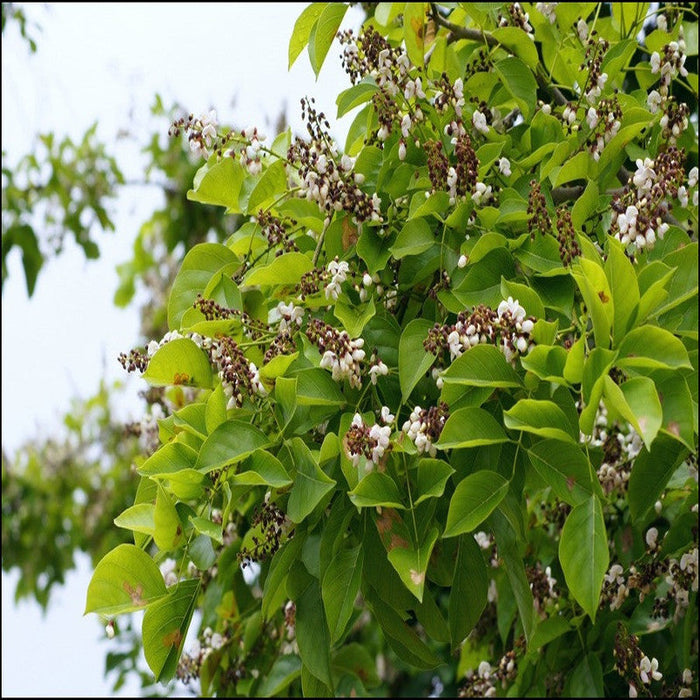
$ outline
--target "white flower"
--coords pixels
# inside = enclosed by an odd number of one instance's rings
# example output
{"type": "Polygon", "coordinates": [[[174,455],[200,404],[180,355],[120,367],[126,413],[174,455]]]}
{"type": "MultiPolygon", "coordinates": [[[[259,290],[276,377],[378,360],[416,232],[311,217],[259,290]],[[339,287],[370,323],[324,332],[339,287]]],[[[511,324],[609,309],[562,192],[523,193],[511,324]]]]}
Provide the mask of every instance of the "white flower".
{"type": "Polygon", "coordinates": [[[220,649],[223,645],[223,638],[221,634],[217,632],[214,632],[211,637],[210,644],[213,649],[220,649]]]}
{"type": "Polygon", "coordinates": [[[653,527],[647,531],[645,538],[647,544],[651,549],[655,549],[657,545],[658,533],[657,528],[653,527]]]}
{"type": "Polygon", "coordinates": [[[639,670],[642,681],[646,684],[651,684],[651,679],[659,681],[663,676],[658,670],[658,661],[655,657],[650,660],[646,655],[641,659],[639,670]]]}
{"type": "Polygon", "coordinates": [[[110,620],[105,627],[105,631],[107,636],[109,639],[113,639],[115,635],[115,631],[114,620],[110,620]]]}
{"type": "Polygon", "coordinates": [[[468,259],[467,261],[467,256],[463,254],[459,257],[458,262],[457,264],[460,269],[463,268],[467,265],[468,259]]]}
{"type": "Polygon", "coordinates": [[[548,3],[540,2],[536,4],[536,9],[544,16],[549,20],[550,24],[554,24],[556,22],[556,18],[555,9],[558,3],[548,3]]]}
{"type": "Polygon", "coordinates": [[[488,679],[492,671],[490,664],[486,661],[483,661],[479,664],[477,673],[480,678],[484,679],[488,679]]]}
{"type": "Polygon", "coordinates": [[[395,417],[390,411],[390,410],[387,406],[383,406],[380,413],[381,420],[386,424],[392,423],[395,417]]]}
{"type": "Polygon", "coordinates": [[[372,365],[369,370],[370,379],[372,384],[376,385],[378,376],[383,376],[388,374],[388,369],[387,365],[380,360],[377,364],[372,365]]]}
{"type": "Polygon", "coordinates": [[[498,164],[499,170],[504,176],[509,177],[511,174],[511,165],[509,160],[505,157],[501,157],[498,164]]]}
{"type": "Polygon", "coordinates": [[[663,98],[658,91],[652,90],[649,94],[647,98],[647,103],[649,110],[653,113],[657,113],[662,103],[663,98]]]}
{"type": "Polygon", "coordinates": [[[650,61],[652,75],[660,71],[660,64],[661,58],[658,52],[654,51],[651,56],[650,61]]]}
{"type": "Polygon", "coordinates": [[[517,322],[521,322],[525,320],[526,312],[524,308],[519,304],[518,300],[514,300],[510,295],[507,300],[502,301],[497,308],[497,312],[499,319],[507,312],[509,311],[513,319],[517,322]]]}
{"type": "Polygon", "coordinates": [[[406,157],[406,144],[403,140],[399,142],[398,152],[398,156],[401,161],[404,161],[406,157]]]}
{"type": "Polygon", "coordinates": [[[667,19],[665,14],[659,14],[656,19],[657,21],[657,28],[664,32],[668,32],[667,23],[667,19]]]}
{"type": "Polygon", "coordinates": [[[586,119],[590,129],[594,129],[597,125],[599,121],[598,112],[594,107],[590,107],[587,113],[586,119]]]}
{"type": "Polygon", "coordinates": [[[579,19],[576,25],[576,29],[580,40],[583,43],[585,43],[588,37],[588,27],[584,19],[579,19]]]}
{"type": "Polygon", "coordinates": [[[694,166],[690,171],[688,175],[688,187],[692,188],[693,187],[698,184],[698,178],[699,174],[698,167],[694,166]]]}
{"type": "Polygon", "coordinates": [[[485,134],[489,134],[489,128],[487,122],[486,117],[483,113],[476,109],[472,117],[472,122],[474,126],[480,133],[485,134]]]}

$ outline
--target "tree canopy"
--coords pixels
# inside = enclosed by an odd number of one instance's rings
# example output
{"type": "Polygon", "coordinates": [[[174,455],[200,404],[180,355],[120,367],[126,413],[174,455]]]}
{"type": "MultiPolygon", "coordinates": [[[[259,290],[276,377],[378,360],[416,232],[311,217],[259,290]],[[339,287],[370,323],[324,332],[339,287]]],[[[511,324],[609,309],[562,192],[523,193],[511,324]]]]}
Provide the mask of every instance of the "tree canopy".
{"type": "MultiPolygon", "coordinates": [[[[119,682],[130,672],[167,694],[177,682],[216,696],[426,696],[688,696],[697,694],[698,320],[697,14],[695,6],[639,3],[371,3],[359,32],[343,28],[346,3],[313,3],[290,29],[289,66],[306,54],[317,76],[336,45],[349,83],[337,93],[335,118],[352,117],[344,145],[331,137],[331,115],[309,95],[300,99],[305,135],[218,124],[216,113],[171,113],[168,147],[152,142],[152,159],[167,177],[168,204],[142,227],[131,263],[121,267],[117,303],[130,303],[137,283],[153,284],[162,300],[144,309],[144,343],[120,355],[123,368],[144,378],[145,415],[124,441],[108,423],[108,390],[69,421],[81,450],[93,440],[104,452],[77,474],[75,457],[58,451],[56,491],[40,488],[50,444],[3,463],[3,567],[24,567],[24,590],[44,602],[77,547],[89,549],[96,564],[84,607],[129,648],[107,659],[119,682]],[[44,561],[28,563],[43,513],[50,513],[50,534],[91,515],[92,530],[50,543],[44,561]],[[97,438],[83,434],[85,424],[109,425],[97,438]],[[91,495],[81,507],[66,499],[78,489],[91,495]],[[132,615],[142,615],[140,636],[133,628],[132,615]],[[140,644],[149,669],[137,667],[140,644]]],[[[38,272],[23,202],[11,172],[3,180],[3,247],[22,246],[29,290],[38,272]]],[[[108,165],[105,177],[120,181],[117,167],[108,165]]],[[[91,240],[65,222],[78,241],[91,240]]]]}

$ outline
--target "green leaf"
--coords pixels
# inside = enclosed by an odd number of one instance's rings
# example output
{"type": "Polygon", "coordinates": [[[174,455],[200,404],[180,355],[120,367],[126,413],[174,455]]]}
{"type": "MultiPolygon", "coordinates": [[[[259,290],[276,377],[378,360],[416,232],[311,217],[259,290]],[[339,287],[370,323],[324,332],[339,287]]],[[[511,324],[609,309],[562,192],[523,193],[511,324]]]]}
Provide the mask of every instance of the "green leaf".
{"type": "Polygon", "coordinates": [[[681,340],[665,329],[657,326],[644,325],[629,332],[622,340],[618,349],[618,358],[616,363],[620,368],[645,369],[666,368],[664,369],[692,368],[687,351],[681,340]]]}
{"type": "Polygon", "coordinates": [[[357,84],[345,90],[341,91],[336,99],[336,104],[338,108],[337,117],[339,119],[355,107],[370,100],[375,93],[380,90],[373,78],[369,77],[364,79],[357,84]]]}
{"type": "Polygon", "coordinates": [[[433,325],[430,321],[423,319],[414,319],[406,327],[401,335],[399,343],[399,355],[398,359],[399,379],[402,395],[402,401],[405,402],[418,382],[426,373],[435,361],[435,356],[425,350],[423,343],[433,325]]]}
{"type": "Polygon", "coordinates": [[[145,612],[142,624],[143,646],[145,658],[155,677],[157,682],[167,682],[174,677],[199,593],[199,579],[191,579],[179,582],[166,597],[149,605],[145,612]]]}
{"type": "Polygon", "coordinates": [[[280,461],[270,453],[261,449],[253,452],[240,466],[240,471],[230,477],[232,483],[238,485],[247,485],[251,486],[266,485],[275,488],[284,488],[292,484],[292,480],[280,461]]]}
{"type": "Polygon", "coordinates": [[[600,698],[605,697],[603,678],[603,670],[599,659],[592,651],[584,657],[574,669],[569,680],[569,696],[573,698],[600,698]]]}
{"type": "Polygon", "coordinates": [[[189,520],[197,532],[210,538],[221,544],[223,543],[222,525],[201,517],[190,516],[189,520]]]}
{"type": "Polygon", "coordinates": [[[107,616],[111,616],[142,609],[167,594],[162,573],[151,557],[141,549],[132,544],[121,544],[106,554],[97,565],[88,586],[85,614],[92,612],[107,616]]]}
{"type": "Polygon", "coordinates": [[[198,294],[204,290],[212,276],[223,267],[237,260],[236,256],[230,249],[223,245],[214,243],[202,243],[194,246],[187,253],[177,274],[170,293],[167,312],[169,329],[174,330],[179,329],[183,314],[191,308],[198,294]]]}
{"type": "Polygon", "coordinates": [[[545,439],[528,448],[531,463],[537,472],[547,485],[551,487],[557,497],[570,505],[575,506],[588,499],[594,494],[603,495],[598,480],[594,477],[588,460],[580,448],[572,444],[550,439],[545,439]]]}
{"type": "Polygon", "coordinates": [[[303,275],[313,269],[313,263],[307,255],[299,252],[288,252],[276,257],[268,266],[253,267],[244,280],[245,285],[250,286],[254,285],[267,286],[295,285],[300,281],[303,275]]]}
{"type": "Polygon", "coordinates": [[[670,478],[687,454],[686,450],[679,442],[662,434],[654,443],[650,450],[646,449],[642,450],[636,459],[630,475],[628,496],[630,513],[634,522],[641,522],[659,499],[670,478]]]}
{"type": "Polygon", "coordinates": [[[336,481],[327,476],[318,465],[309,449],[300,438],[292,438],[290,445],[290,450],[295,461],[297,470],[294,479],[294,485],[290,493],[287,509],[287,516],[295,523],[300,523],[308,516],[327,494],[335,488],[336,481]]]}
{"type": "Polygon", "coordinates": [[[363,559],[363,548],[359,545],[350,549],[344,549],[337,553],[328,566],[323,577],[321,591],[331,636],[331,644],[335,644],[341,638],[353,611],[354,602],[358,594],[362,575],[363,559]]]}
{"type": "Polygon", "coordinates": [[[553,616],[539,622],[529,645],[529,650],[536,650],[545,646],[555,639],[565,634],[572,629],[571,625],[568,620],[561,616],[553,616]]]}
{"type": "Polygon", "coordinates": [[[296,403],[301,406],[342,406],[347,402],[336,381],[332,379],[331,375],[328,371],[318,368],[311,368],[292,373],[292,377],[297,381],[296,403]]]}
{"type": "Polygon", "coordinates": [[[592,160],[587,150],[578,153],[566,161],[564,165],[557,171],[552,183],[554,187],[576,180],[584,180],[588,178],[590,164],[592,160]]]}
{"type": "Polygon", "coordinates": [[[508,410],[503,412],[505,426],[509,429],[528,432],[548,438],[552,438],[574,444],[578,444],[578,430],[571,425],[561,408],[551,401],[530,399],[522,399],[508,410]]]}
{"type": "Polygon", "coordinates": [[[649,377],[636,377],[618,386],[609,376],[604,376],[604,393],[608,410],[612,412],[617,412],[630,422],[639,435],[643,438],[646,448],[650,448],[662,424],[663,413],[654,382],[649,377]]]}
{"type": "Polygon", "coordinates": [[[327,54],[348,8],[345,3],[327,3],[310,31],[308,43],[308,51],[311,65],[317,78],[327,54]]]}
{"type": "MultiPolygon", "coordinates": [[[[491,518],[499,556],[503,561],[509,584],[516,603],[526,640],[529,645],[536,627],[536,621],[533,595],[526,575],[522,553],[518,547],[518,538],[511,526],[510,521],[499,507],[493,514],[491,518]]],[[[506,602],[499,596],[501,602],[499,608],[506,602]]]]}
{"type": "Polygon", "coordinates": [[[367,602],[382,630],[389,644],[401,659],[413,666],[420,669],[433,669],[442,662],[435,654],[420,638],[414,629],[405,622],[394,609],[379,599],[372,589],[368,589],[366,597],[367,602]]]}
{"type": "Polygon", "coordinates": [[[572,274],[578,285],[593,323],[594,334],[597,347],[608,348],[610,343],[610,332],[614,317],[614,306],[609,283],[602,268],[596,262],[583,258],[579,258],[577,263],[572,268],[572,274]]]}
{"type": "Polygon", "coordinates": [[[458,551],[448,605],[448,619],[452,648],[455,649],[461,644],[477,623],[486,605],[489,581],[486,566],[479,547],[472,535],[464,535],[459,538],[458,551]]]}
{"type": "Polygon", "coordinates": [[[444,491],[447,482],[449,478],[455,471],[448,463],[438,459],[425,458],[418,461],[416,472],[416,483],[413,504],[414,508],[426,499],[430,498],[441,497],[444,491]]]}
{"type": "Polygon", "coordinates": [[[118,516],[113,520],[114,524],[120,527],[144,534],[149,536],[153,536],[155,529],[154,515],[155,505],[151,503],[138,503],[126,509],[118,516]]]}
{"type": "Polygon", "coordinates": [[[349,304],[340,299],[336,300],[333,310],[334,316],[340,321],[350,337],[355,338],[360,336],[365,326],[376,313],[373,299],[369,299],[368,303],[356,305],[349,304]]]}
{"type": "Polygon", "coordinates": [[[440,533],[437,527],[433,527],[417,549],[411,546],[397,545],[388,551],[388,559],[399,575],[406,588],[422,603],[423,599],[426,572],[432,551],[440,533]]]}
{"type": "Polygon", "coordinates": [[[507,442],[509,439],[498,422],[494,419],[492,415],[483,409],[476,407],[467,407],[459,409],[450,415],[445,424],[436,447],[443,450],[445,449],[475,447],[503,442],[507,442]]]}
{"type": "Polygon", "coordinates": [[[412,218],[403,226],[390,250],[391,253],[397,260],[410,255],[419,255],[427,250],[436,243],[435,236],[432,229],[428,223],[424,218],[412,218]]]}
{"type": "Polygon", "coordinates": [[[277,160],[265,168],[262,174],[256,179],[248,179],[244,182],[240,198],[240,207],[243,212],[254,215],[267,203],[284,193],[287,187],[287,177],[283,160],[277,160]],[[248,191],[252,184],[252,189],[248,191]]]}
{"type": "Polygon", "coordinates": [[[341,647],[334,655],[332,661],[333,670],[343,673],[351,673],[361,679],[365,688],[373,688],[379,686],[381,681],[377,673],[374,655],[370,654],[366,647],[356,642],[352,642],[341,647]]]}
{"type": "Polygon", "coordinates": [[[566,380],[571,384],[580,384],[583,378],[585,362],[585,338],[581,337],[572,345],[567,354],[566,362],[564,366],[563,375],[566,380]]]}
{"type": "Polygon", "coordinates": [[[190,447],[178,442],[171,442],[164,445],[148,458],[138,470],[139,474],[146,476],[151,476],[171,473],[194,467],[197,459],[197,452],[190,447]]]}
{"type": "Polygon", "coordinates": [[[531,71],[523,61],[516,57],[508,57],[494,64],[494,68],[503,85],[519,106],[527,123],[530,119],[535,109],[537,96],[537,83],[531,71]]]}
{"type": "Polygon", "coordinates": [[[498,27],[491,32],[494,39],[525,62],[527,66],[533,69],[537,67],[539,60],[537,49],[534,43],[523,29],[519,27],[498,27]]]}
{"type": "Polygon", "coordinates": [[[263,676],[260,685],[257,690],[257,694],[261,697],[272,697],[278,695],[300,676],[302,663],[300,658],[297,655],[287,654],[276,659],[267,675],[263,676]]]}
{"type": "Polygon", "coordinates": [[[522,383],[518,375],[500,350],[493,345],[485,344],[480,344],[471,348],[453,361],[442,375],[444,382],[468,386],[480,386],[498,388],[521,388],[522,383]]]}
{"type": "Polygon", "coordinates": [[[175,385],[196,386],[204,388],[212,388],[212,372],[210,363],[206,353],[202,350],[189,338],[179,338],[168,342],[158,349],[150,359],[143,376],[151,386],[164,386],[175,385]]]}
{"type": "Polygon", "coordinates": [[[407,53],[409,58],[413,65],[423,68],[424,63],[426,26],[425,9],[425,2],[410,2],[404,4],[403,21],[403,36],[407,53]]]}
{"type": "Polygon", "coordinates": [[[613,327],[613,347],[617,347],[624,338],[635,319],[640,297],[635,270],[622,248],[617,242],[611,239],[609,246],[608,257],[605,264],[605,273],[610,284],[614,308],[613,327]]]}
{"type": "Polygon", "coordinates": [[[230,420],[219,425],[214,432],[210,434],[201,447],[195,468],[206,473],[241,460],[260,448],[266,448],[269,444],[269,439],[267,435],[251,424],[240,420],[230,420]]]}
{"type": "Polygon", "coordinates": [[[690,450],[694,450],[694,436],[697,431],[697,427],[693,409],[693,401],[686,378],[674,375],[656,379],[655,381],[662,407],[663,413],[662,431],[680,441],[690,450]]]}
{"type": "Polygon", "coordinates": [[[469,475],[459,482],[451,499],[443,538],[451,537],[470,532],[480,525],[491,513],[505,496],[508,489],[509,483],[499,473],[489,470],[482,470],[469,475]]]}
{"type": "Polygon", "coordinates": [[[226,213],[239,213],[239,195],[245,175],[245,171],[236,158],[224,158],[216,162],[208,162],[197,171],[193,183],[193,188],[187,192],[187,200],[205,204],[226,207],[226,213]]]}
{"type": "Polygon", "coordinates": [[[583,225],[586,221],[597,209],[599,202],[599,193],[597,183],[593,180],[589,180],[583,193],[574,203],[571,213],[572,222],[576,230],[580,231],[583,225]]]}
{"type": "Polygon", "coordinates": [[[575,506],[568,516],[562,530],[559,548],[559,557],[566,582],[573,596],[587,614],[595,621],[603,580],[609,564],[607,537],[601,504],[596,495],[575,506]]]}
{"type": "Polygon", "coordinates": [[[318,580],[308,574],[301,563],[297,562],[289,576],[294,576],[298,579],[305,575],[303,580],[296,580],[297,590],[289,590],[290,596],[295,600],[296,608],[296,637],[302,662],[312,675],[332,689],[333,685],[330,669],[330,655],[331,641],[324,609],[320,586],[318,580]]]}
{"type": "Polygon", "coordinates": [[[183,533],[183,529],[176,509],[171,497],[159,483],[154,512],[154,519],[155,529],[153,537],[155,543],[161,551],[171,551],[177,548],[182,539],[183,533]]]}
{"type": "Polygon", "coordinates": [[[384,506],[383,507],[402,509],[406,506],[402,504],[398,489],[393,479],[385,473],[373,471],[364,476],[353,490],[348,492],[348,496],[354,505],[359,508],[384,506]]]}
{"type": "Polygon", "coordinates": [[[288,69],[290,69],[306,45],[308,44],[311,31],[321,14],[323,10],[329,3],[313,3],[306,7],[296,21],[290,39],[288,50],[288,69]]]}
{"type": "Polygon", "coordinates": [[[263,596],[261,610],[264,619],[268,620],[285,604],[287,597],[285,585],[289,571],[292,565],[299,557],[306,537],[302,534],[296,533],[294,537],[287,541],[274,555],[263,586],[263,596]]]}
{"type": "MultiPolygon", "coordinates": [[[[563,346],[537,345],[530,349],[528,353],[520,358],[520,362],[525,369],[533,373],[541,379],[561,384],[568,381],[564,378],[565,369],[567,362],[571,356],[571,350],[567,351],[563,346]]],[[[581,361],[581,368],[583,364],[581,361]]]]}

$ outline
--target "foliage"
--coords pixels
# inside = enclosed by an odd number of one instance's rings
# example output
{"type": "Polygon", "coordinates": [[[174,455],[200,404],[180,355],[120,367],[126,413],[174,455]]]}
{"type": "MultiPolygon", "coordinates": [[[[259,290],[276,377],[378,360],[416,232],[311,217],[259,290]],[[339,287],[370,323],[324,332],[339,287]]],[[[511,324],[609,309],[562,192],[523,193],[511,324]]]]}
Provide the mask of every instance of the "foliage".
{"type": "MultiPolygon", "coordinates": [[[[136,461],[141,479],[134,500],[114,521],[134,539],[111,550],[98,564],[87,593],[86,611],[111,616],[142,609],[144,654],[156,681],[197,679],[204,695],[424,695],[439,684],[447,693],[572,696],[697,693],[697,118],[679,96],[697,96],[697,15],[672,5],[654,13],[643,33],[647,4],[444,5],[379,3],[358,36],[342,31],[343,63],[352,84],[337,96],[338,118],[357,109],[342,150],[330,137],[328,120],[309,98],[301,101],[308,137],[220,129],[213,114],[179,119],[171,128],[205,159],[187,196],[241,218],[227,241],[190,246],[169,293],[166,335],[120,358],[154,387],[166,387],[178,408],[158,421],[158,445],[136,461]],[[192,618],[199,620],[198,649],[184,648],[192,618]]],[[[345,5],[316,3],[299,16],[289,47],[290,65],[306,49],[317,75],[344,17],[345,5]]]]}
{"type": "Polygon", "coordinates": [[[99,248],[93,237],[95,227],[107,232],[115,229],[108,210],[109,200],[115,196],[117,186],[125,182],[115,159],[107,153],[105,146],[96,139],[96,122],[85,134],[79,143],[66,136],[59,141],[52,132],[39,136],[37,151],[24,157],[15,168],[3,167],[2,206],[2,281],[3,285],[8,273],[6,258],[15,246],[21,249],[28,296],[33,294],[38,274],[47,255],[61,253],[66,235],[72,235],[88,259],[99,257],[99,248]]]}

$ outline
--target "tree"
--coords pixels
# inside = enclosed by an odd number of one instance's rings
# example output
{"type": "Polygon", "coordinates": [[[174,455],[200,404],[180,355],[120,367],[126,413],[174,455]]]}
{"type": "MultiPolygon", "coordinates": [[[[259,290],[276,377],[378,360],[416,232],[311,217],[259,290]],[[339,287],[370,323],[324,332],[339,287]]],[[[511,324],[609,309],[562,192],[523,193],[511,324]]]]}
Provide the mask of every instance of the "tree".
{"type": "MultiPolygon", "coordinates": [[[[331,139],[328,119],[310,97],[301,100],[307,136],[223,128],[212,114],[179,118],[170,129],[203,159],[187,198],[236,222],[223,243],[190,241],[167,299],[167,332],[121,356],[164,400],[150,415],[159,439],[136,461],[139,480],[133,500],[114,521],[132,540],[115,546],[97,563],[85,609],[103,616],[111,635],[124,613],[143,611],[143,649],[156,682],[197,680],[202,695],[425,695],[433,689],[459,695],[688,695],[697,693],[697,110],[697,16],[691,7],[624,4],[453,5],[382,3],[370,6],[361,33],[339,32],[350,86],[337,95],[338,117],[358,109],[343,148],[331,139]],[[199,627],[197,649],[184,647],[193,618],[199,627]]],[[[345,4],[316,3],[298,18],[289,46],[290,65],[305,50],[317,75],[344,18],[345,4]]]]}

